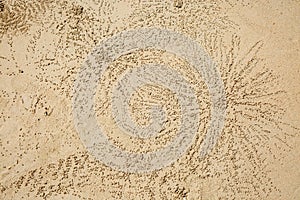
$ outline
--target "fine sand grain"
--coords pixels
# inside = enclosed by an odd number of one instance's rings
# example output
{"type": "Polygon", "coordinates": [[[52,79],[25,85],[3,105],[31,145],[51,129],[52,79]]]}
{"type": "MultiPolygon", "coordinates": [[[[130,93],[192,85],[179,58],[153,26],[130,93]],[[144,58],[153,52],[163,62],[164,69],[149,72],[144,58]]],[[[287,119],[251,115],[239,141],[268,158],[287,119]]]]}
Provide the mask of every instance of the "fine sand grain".
{"type": "Polygon", "coordinates": [[[0,199],[183,199],[198,200],[237,199],[300,200],[300,42],[300,2],[296,0],[240,0],[110,0],[1,0],[0,5],[0,199]]]}

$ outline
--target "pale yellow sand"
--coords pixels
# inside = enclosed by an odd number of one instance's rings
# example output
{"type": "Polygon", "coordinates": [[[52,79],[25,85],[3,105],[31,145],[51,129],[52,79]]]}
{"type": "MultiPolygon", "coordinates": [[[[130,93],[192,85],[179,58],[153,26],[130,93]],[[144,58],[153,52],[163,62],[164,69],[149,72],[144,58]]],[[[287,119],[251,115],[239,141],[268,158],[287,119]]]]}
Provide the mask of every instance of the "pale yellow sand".
{"type": "Polygon", "coordinates": [[[196,199],[269,199],[296,200],[300,198],[300,65],[300,40],[300,2],[296,0],[248,1],[219,0],[215,1],[157,0],[116,1],[84,0],[61,1],[55,0],[31,1],[3,0],[0,5],[0,153],[0,199],[196,199]],[[224,84],[227,97],[227,112],[225,125],[217,144],[209,156],[199,159],[198,151],[205,134],[210,116],[210,103],[207,88],[201,76],[191,69],[189,64],[183,59],[171,54],[154,49],[138,50],[128,55],[123,55],[110,65],[98,88],[95,103],[98,123],[104,124],[109,139],[122,150],[133,152],[145,152],[154,151],[168,144],[180,126],[180,108],[173,92],[161,87],[148,85],[137,91],[131,98],[130,107],[132,117],[139,125],[148,125],[150,118],[150,111],[147,106],[154,102],[165,106],[169,122],[158,138],[143,140],[139,138],[132,138],[120,131],[110,115],[110,103],[107,92],[111,90],[112,84],[119,80],[124,69],[133,68],[142,63],[160,62],[182,73],[195,89],[201,110],[201,124],[191,148],[173,164],[162,169],[147,173],[127,173],[112,169],[99,161],[87,151],[75,128],[72,110],[73,84],[82,65],[88,54],[99,42],[124,30],[135,29],[140,27],[156,27],[165,28],[185,34],[200,44],[218,65],[224,84]]]}

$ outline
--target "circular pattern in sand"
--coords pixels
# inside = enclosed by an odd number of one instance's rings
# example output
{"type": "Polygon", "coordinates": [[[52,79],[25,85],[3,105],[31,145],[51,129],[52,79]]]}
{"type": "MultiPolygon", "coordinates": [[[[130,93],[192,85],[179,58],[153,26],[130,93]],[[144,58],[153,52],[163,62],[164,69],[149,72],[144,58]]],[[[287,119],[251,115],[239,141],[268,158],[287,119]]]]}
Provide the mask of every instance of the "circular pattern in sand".
{"type": "Polygon", "coordinates": [[[147,172],[162,168],[171,164],[183,155],[192,145],[200,123],[200,110],[195,93],[188,80],[179,72],[167,66],[155,63],[145,64],[131,69],[120,75],[121,77],[117,84],[113,87],[111,97],[111,114],[119,129],[132,137],[143,139],[157,137],[161,131],[165,129],[165,124],[167,117],[165,107],[154,102],[151,108],[150,120],[143,125],[136,123],[131,115],[129,104],[136,91],[145,86],[158,86],[172,92],[177,101],[180,108],[180,125],[174,138],[166,145],[156,151],[137,153],[122,150],[110,142],[103,128],[103,124],[96,119],[94,99],[99,82],[104,74],[108,69],[109,64],[116,60],[121,56],[128,53],[149,48],[166,51],[186,60],[201,76],[207,86],[210,96],[211,110],[210,121],[200,148],[200,156],[205,156],[212,150],[223,127],[226,109],[226,100],[224,86],[215,64],[205,52],[198,43],[183,35],[169,30],[157,28],[143,28],[122,32],[101,42],[91,53],[83,65],[75,83],[73,107],[76,127],[82,141],[91,154],[105,164],[115,169],[128,172],[147,172]]]}

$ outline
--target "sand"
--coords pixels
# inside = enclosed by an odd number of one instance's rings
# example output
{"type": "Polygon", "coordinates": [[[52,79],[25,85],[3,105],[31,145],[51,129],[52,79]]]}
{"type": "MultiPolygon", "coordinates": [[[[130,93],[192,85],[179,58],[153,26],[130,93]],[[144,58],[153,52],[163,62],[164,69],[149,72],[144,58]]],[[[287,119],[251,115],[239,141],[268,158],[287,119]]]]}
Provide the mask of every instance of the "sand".
{"type": "MultiPolygon", "coordinates": [[[[130,0],[126,1],[74,0],[69,1],[47,0],[36,1],[24,0],[0,0],[0,184],[0,199],[205,199],[268,199],[296,200],[300,198],[300,84],[299,26],[300,2],[296,0],[247,1],[219,0],[214,1],[160,0],[130,0]],[[101,125],[103,133],[111,144],[126,155],[155,155],[157,159],[152,165],[121,162],[123,154],[117,153],[112,157],[104,146],[89,147],[88,142],[101,141],[96,135],[86,137],[79,118],[85,126],[89,118],[83,118],[87,109],[74,114],[74,102],[78,94],[77,80],[89,81],[88,77],[80,77],[85,65],[88,55],[106,41],[125,31],[153,28],[169,30],[189,38],[205,51],[203,57],[213,60],[214,64],[209,64],[207,68],[215,66],[223,85],[216,84],[220,90],[212,91],[208,81],[216,78],[207,78],[197,70],[186,56],[180,56],[175,49],[139,48],[129,52],[122,52],[118,58],[110,62],[106,69],[93,88],[92,103],[96,122],[101,125]],[[152,153],[170,146],[175,138],[190,127],[182,122],[183,116],[188,116],[196,127],[191,128],[191,141],[180,155],[176,153],[183,145],[164,157],[152,153]],[[221,91],[226,95],[226,113],[220,133],[212,138],[210,132],[213,109],[220,105],[210,98],[221,91]],[[158,65],[167,66],[167,70],[149,74],[150,83],[136,88],[129,94],[126,80],[137,80],[128,77],[147,74],[147,70],[141,66],[158,65]],[[168,69],[180,74],[183,91],[188,87],[193,91],[182,94],[165,85],[155,83],[168,69]],[[154,126],[151,130],[152,137],[145,136],[139,128],[134,135],[130,128],[119,125],[129,119],[138,127],[150,127],[154,119],[160,119],[163,128],[154,126]],[[181,97],[186,94],[197,103],[182,113],[181,97]],[[116,94],[128,96],[128,105],[118,104],[116,94]],[[207,153],[201,154],[204,147],[207,153]],[[160,106],[153,110],[153,106],[160,106]]],[[[165,77],[161,80],[171,81],[176,79],[165,77]]],[[[87,105],[84,101],[75,105],[87,105]]],[[[173,46],[180,48],[184,43],[173,46]]]]}

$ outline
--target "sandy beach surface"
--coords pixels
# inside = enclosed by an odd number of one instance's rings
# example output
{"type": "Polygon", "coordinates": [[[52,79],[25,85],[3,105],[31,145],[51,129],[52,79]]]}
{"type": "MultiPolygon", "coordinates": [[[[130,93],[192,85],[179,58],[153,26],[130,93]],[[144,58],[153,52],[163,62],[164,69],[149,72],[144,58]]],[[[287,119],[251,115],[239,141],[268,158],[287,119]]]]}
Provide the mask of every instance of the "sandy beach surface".
{"type": "Polygon", "coordinates": [[[299,0],[240,0],[73,0],[1,0],[0,5],[0,199],[169,199],[202,200],[232,199],[259,200],[300,200],[300,4],[299,0]]]}

